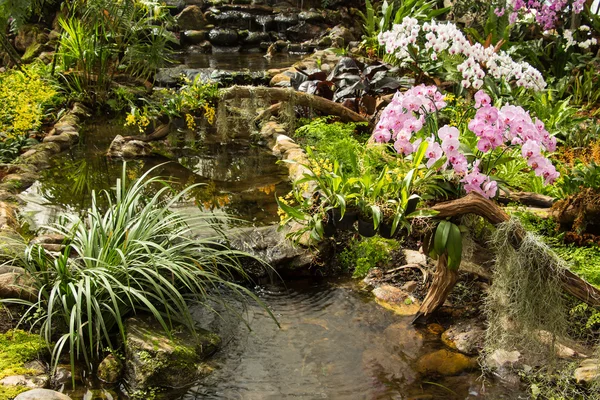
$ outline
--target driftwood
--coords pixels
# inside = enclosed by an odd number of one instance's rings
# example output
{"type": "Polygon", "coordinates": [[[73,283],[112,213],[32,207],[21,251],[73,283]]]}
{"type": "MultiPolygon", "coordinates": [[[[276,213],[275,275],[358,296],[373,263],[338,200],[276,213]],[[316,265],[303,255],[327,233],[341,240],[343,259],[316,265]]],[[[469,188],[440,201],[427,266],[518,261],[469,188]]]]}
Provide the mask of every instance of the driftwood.
{"type": "Polygon", "coordinates": [[[162,124],[149,135],[129,136],[122,138],[126,141],[139,140],[139,141],[148,142],[162,139],[168,135],[170,130],[170,123],[168,124],[162,124]]]}
{"type": "Polygon", "coordinates": [[[507,195],[502,196],[502,194],[498,199],[498,201],[503,204],[507,204],[511,202],[517,202],[526,206],[529,206],[543,208],[549,208],[553,206],[554,200],[552,197],[530,192],[512,192],[507,195]]]}
{"type": "MultiPolygon", "coordinates": [[[[509,216],[495,203],[475,193],[471,193],[463,198],[438,204],[430,208],[439,212],[436,216],[438,218],[455,217],[467,214],[475,214],[485,218],[495,225],[509,220],[509,216]]],[[[445,302],[448,295],[456,282],[456,276],[440,269],[449,270],[439,260],[432,284],[418,312],[413,320],[413,323],[422,322],[445,302]]],[[[565,292],[592,306],[600,306],[600,290],[590,284],[567,269],[561,276],[561,286],[565,292]]],[[[518,248],[523,240],[526,232],[522,229],[514,232],[511,244],[518,248]]]]}
{"type": "Polygon", "coordinates": [[[325,114],[338,116],[345,122],[365,122],[369,123],[369,120],[361,115],[347,108],[340,104],[324,98],[287,88],[255,87],[246,86],[233,86],[233,87],[221,90],[220,92],[220,100],[223,101],[240,98],[252,98],[256,97],[268,99],[276,102],[291,101],[298,105],[310,107],[325,114]]]}

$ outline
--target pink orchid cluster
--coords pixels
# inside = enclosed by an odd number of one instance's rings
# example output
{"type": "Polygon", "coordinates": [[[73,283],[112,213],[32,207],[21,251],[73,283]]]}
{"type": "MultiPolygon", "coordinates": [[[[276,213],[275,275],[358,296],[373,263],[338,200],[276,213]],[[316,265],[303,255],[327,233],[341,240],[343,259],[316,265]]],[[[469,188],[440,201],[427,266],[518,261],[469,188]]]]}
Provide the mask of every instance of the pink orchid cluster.
{"type": "Polygon", "coordinates": [[[542,90],[546,85],[541,73],[526,62],[515,62],[505,51],[497,51],[492,47],[484,47],[479,43],[471,44],[460,30],[453,23],[432,21],[426,22],[421,26],[418,20],[406,16],[400,24],[395,24],[392,30],[380,33],[378,38],[380,46],[385,46],[387,54],[392,54],[402,63],[410,63],[412,59],[407,46],[412,45],[419,53],[428,54],[432,60],[436,60],[439,53],[446,51],[451,55],[461,55],[465,60],[456,67],[462,76],[462,85],[466,88],[472,87],[476,89],[481,88],[486,72],[496,79],[514,80],[518,86],[534,90],[542,90]],[[422,32],[425,37],[420,37],[422,32]]]}
{"type": "Polygon", "coordinates": [[[574,0],[570,5],[568,0],[509,0],[507,6],[508,7],[498,8],[495,11],[496,15],[501,16],[507,11],[509,11],[509,21],[512,25],[516,22],[519,15],[531,15],[535,17],[535,21],[545,30],[550,30],[556,27],[560,19],[564,17],[567,11],[571,11],[576,14],[582,13],[585,4],[585,0],[574,0]]]}
{"type": "Polygon", "coordinates": [[[416,151],[425,137],[427,145],[425,156],[427,168],[432,168],[443,156],[447,159],[440,169],[451,168],[454,174],[460,176],[466,192],[476,192],[487,198],[494,197],[497,192],[497,183],[480,170],[481,160],[487,156],[488,164],[493,150],[502,146],[521,146],[521,153],[537,176],[542,176],[547,184],[553,182],[559,175],[553,165],[541,152],[546,151],[555,151],[557,141],[548,133],[539,119],[534,119],[521,107],[506,105],[498,109],[491,104],[491,98],[481,90],[475,94],[475,115],[468,123],[468,129],[478,137],[477,148],[481,153],[479,158],[470,163],[461,149],[459,128],[446,125],[433,132],[422,132],[427,115],[443,109],[446,105],[443,96],[435,86],[419,85],[403,93],[397,92],[388,106],[384,110],[372,136],[376,142],[383,143],[394,141],[394,148],[399,154],[408,155],[416,151]]]}

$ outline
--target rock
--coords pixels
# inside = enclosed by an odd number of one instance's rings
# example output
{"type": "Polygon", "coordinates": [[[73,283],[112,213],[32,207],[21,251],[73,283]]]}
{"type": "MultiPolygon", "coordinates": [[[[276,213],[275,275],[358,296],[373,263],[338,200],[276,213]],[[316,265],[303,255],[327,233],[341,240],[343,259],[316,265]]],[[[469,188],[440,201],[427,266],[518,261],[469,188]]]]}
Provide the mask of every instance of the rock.
{"type": "Polygon", "coordinates": [[[65,241],[65,236],[61,234],[52,233],[54,234],[47,234],[41,235],[36,237],[29,242],[32,244],[61,244],[65,241]]]}
{"type": "Polygon", "coordinates": [[[376,302],[385,308],[389,309],[400,315],[415,315],[420,306],[419,301],[403,290],[391,285],[385,284],[374,289],[372,292],[376,298],[376,302]]]}
{"type": "Polygon", "coordinates": [[[106,155],[110,157],[127,158],[145,157],[152,154],[152,149],[150,145],[146,142],[141,141],[137,140],[125,140],[125,138],[118,134],[113,140],[106,155]]]}
{"type": "MultiPolygon", "coordinates": [[[[25,52],[29,47],[39,42],[38,41],[38,36],[44,28],[40,25],[28,24],[20,27],[15,38],[15,48],[21,52],[25,52]]],[[[46,38],[47,41],[47,35],[46,38]]]]}
{"type": "Polygon", "coordinates": [[[485,331],[483,325],[476,321],[462,321],[446,330],[442,335],[442,341],[449,347],[462,353],[470,355],[476,355],[483,349],[485,337],[485,331]]]}
{"type": "Polygon", "coordinates": [[[12,298],[10,299],[34,300],[37,296],[37,290],[31,285],[31,281],[26,274],[16,272],[12,272],[8,273],[0,274],[0,299],[5,299],[12,298]]]}
{"type": "Polygon", "coordinates": [[[416,358],[419,354],[423,346],[423,336],[408,320],[390,325],[384,330],[384,335],[388,341],[399,347],[401,352],[411,358],[416,358]]]}
{"type": "Polygon", "coordinates": [[[196,5],[190,5],[185,8],[181,13],[176,16],[176,20],[178,25],[180,29],[184,31],[191,30],[198,30],[203,28],[206,26],[207,22],[200,7],[196,5]]]}
{"type": "Polygon", "coordinates": [[[308,23],[320,23],[325,22],[325,17],[323,13],[320,13],[313,10],[309,10],[311,11],[304,11],[299,13],[298,15],[298,19],[302,21],[306,21],[308,23]]]}
{"type": "Polygon", "coordinates": [[[212,45],[217,46],[231,47],[236,45],[238,40],[238,34],[235,30],[231,29],[223,29],[217,28],[210,31],[208,36],[210,41],[212,45]]]}
{"type": "Polygon", "coordinates": [[[145,390],[149,388],[179,388],[191,385],[200,378],[207,375],[211,369],[201,362],[217,350],[221,342],[220,338],[216,334],[201,330],[197,330],[197,336],[186,332],[173,332],[171,338],[164,332],[160,324],[145,318],[135,317],[127,320],[125,324],[126,335],[125,346],[125,378],[132,391],[145,390]]]}
{"type": "Polygon", "coordinates": [[[121,361],[117,358],[110,354],[100,363],[98,367],[97,374],[98,378],[102,381],[110,384],[118,382],[123,372],[123,365],[121,361]]]}
{"type": "Polygon", "coordinates": [[[412,293],[418,286],[418,282],[414,281],[407,281],[401,288],[401,289],[408,293],[412,293]]]}
{"type": "Polygon", "coordinates": [[[290,86],[291,77],[286,73],[279,73],[272,78],[269,84],[271,86],[283,86],[287,87],[290,86]]]}
{"type": "Polygon", "coordinates": [[[163,1],[169,8],[172,15],[174,14],[175,15],[181,12],[185,9],[186,5],[186,1],[184,0],[163,0],[163,1]]]}
{"type": "Polygon", "coordinates": [[[435,323],[432,323],[427,325],[427,331],[431,334],[435,336],[437,336],[441,335],[444,331],[445,330],[444,327],[439,324],[435,323]]]}
{"type": "Polygon", "coordinates": [[[181,37],[182,43],[186,44],[197,45],[205,41],[207,37],[207,32],[203,30],[187,30],[181,33],[181,37]]]}
{"type": "Polygon", "coordinates": [[[328,36],[336,46],[341,48],[348,46],[352,42],[356,40],[354,35],[351,30],[346,27],[342,25],[338,25],[333,28],[329,32],[328,36]]]}
{"type": "Polygon", "coordinates": [[[554,338],[550,332],[541,330],[537,332],[540,342],[548,346],[554,345],[555,354],[560,358],[584,358],[588,357],[587,355],[577,351],[563,343],[560,339],[554,338]]]}
{"type": "Polygon", "coordinates": [[[574,378],[578,383],[591,384],[598,381],[600,377],[600,360],[596,358],[589,359],[583,360],[579,367],[574,371],[574,378]]]}
{"type": "Polygon", "coordinates": [[[323,34],[325,30],[322,26],[318,25],[311,24],[304,21],[303,21],[291,27],[286,30],[286,36],[291,40],[295,42],[302,42],[317,38],[323,34]]]}
{"type": "Polygon", "coordinates": [[[197,45],[191,46],[187,49],[192,53],[201,53],[208,54],[212,52],[212,44],[207,40],[205,40],[197,45]]]}
{"type": "Polygon", "coordinates": [[[457,375],[464,371],[474,369],[478,367],[477,359],[469,357],[462,354],[443,349],[425,355],[418,359],[416,363],[416,368],[421,374],[428,375],[433,375],[450,376],[457,375]]]}
{"type": "Polygon", "coordinates": [[[70,397],[62,393],[47,389],[33,389],[33,390],[22,393],[15,397],[14,400],[71,400],[70,397]]]}
{"type": "Polygon", "coordinates": [[[38,375],[19,375],[9,376],[4,378],[0,381],[0,385],[7,386],[20,386],[30,388],[44,388],[48,386],[50,382],[49,376],[45,374],[38,375]]]}
{"type": "Polygon", "coordinates": [[[519,351],[509,351],[502,349],[497,349],[492,353],[487,355],[485,359],[486,366],[490,368],[500,369],[504,369],[508,367],[515,367],[518,362],[520,361],[521,355],[519,351]]]}
{"type": "Polygon", "coordinates": [[[271,39],[270,38],[269,34],[265,32],[249,32],[247,36],[243,39],[243,43],[248,44],[259,44],[262,42],[267,42],[271,39]]]}
{"type": "Polygon", "coordinates": [[[404,249],[402,251],[405,258],[405,264],[418,264],[423,266],[427,266],[427,257],[419,251],[404,249]]]}

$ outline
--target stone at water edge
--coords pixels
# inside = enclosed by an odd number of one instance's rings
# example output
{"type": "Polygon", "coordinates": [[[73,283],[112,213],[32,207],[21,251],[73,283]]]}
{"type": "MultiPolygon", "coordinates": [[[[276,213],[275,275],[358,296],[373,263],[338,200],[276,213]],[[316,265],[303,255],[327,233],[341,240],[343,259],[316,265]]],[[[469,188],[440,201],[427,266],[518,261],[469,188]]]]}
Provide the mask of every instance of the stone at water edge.
{"type": "Polygon", "coordinates": [[[434,375],[451,376],[459,374],[464,371],[471,370],[477,368],[478,364],[475,358],[468,357],[463,354],[454,352],[444,349],[422,356],[416,363],[417,369],[420,373],[427,375],[434,375]]]}
{"type": "Polygon", "coordinates": [[[207,25],[207,22],[201,9],[201,8],[195,5],[190,5],[184,9],[181,13],[176,16],[176,20],[179,27],[182,31],[191,30],[199,30],[203,28],[207,25]]]}
{"type": "Polygon", "coordinates": [[[420,307],[419,301],[401,289],[391,285],[385,284],[374,289],[372,292],[376,298],[376,302],[383,307],[391,310],[400,315],[412,315],[416,314],[420,307]]]}
{"type": "Polygon", "coordinates": [[[70,397],[62,393],[47,389],[33,389],[33,390],[22,393],[15,397],[14,400],[72,400],[70,397]]]}
{"type": "Polygon", "coordinates": [[[468,355],[477,355],[483,348],[485,337],[485,331],[483,325],[477,321],[470,320],[457,323],[445,331],[443,333],[441,338],[444,344],[453,349],[468,355]]]}
{"type": "Polygon", "coordinates": [[[209,373],[211,369],[202,361],[217,350],[221,343],[219,336],[208,331],[198,330],[197,337],[190,333],[176,332],[170,338],[158,323],[147,318],[135,317],[127,320],[125,324],[126,333],[125,348],[125,379],[132,391],[154,388],[180,388],[188,386],[209,373]]]}

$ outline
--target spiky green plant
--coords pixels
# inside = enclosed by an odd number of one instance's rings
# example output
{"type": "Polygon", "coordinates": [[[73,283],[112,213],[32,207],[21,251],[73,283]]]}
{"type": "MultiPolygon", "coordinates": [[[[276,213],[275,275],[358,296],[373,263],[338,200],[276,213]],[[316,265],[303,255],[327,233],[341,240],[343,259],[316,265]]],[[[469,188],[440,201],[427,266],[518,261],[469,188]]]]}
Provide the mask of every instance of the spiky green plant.
{"type": "Polygon", "coordinates": [[[128,316],[141,312],[151,314],[167,332],[171,332],[174,324],[182,324],[193,332],[194,324],[189,308],[191,303],[205,303],[207,299],[219,295],[223,288],[242,297],[249,296],[259,302],[258,298],[233,280],[248,277],[238,260],[248,255],[222,246],[216,233],[213,238],[194,239],[191,230],[200,227],[207,230],[213,223],[207,215],[200,214],[195,217],[185,217],[171,210],[194,186],[174,195],[167,182],[157,177],[149,177],[151,170],[135,181],[128,183],[124,165],[122,178],[117,181],[115,193],[104,192],[109,205],[104,211],[100,209],[94,192],[92,206],[80,216],[69,216],[49,229],[66,236],[64,249],[56,258],[37,245],[29,246],[21,260],[38,292],[37,298],[33,301],[11,300],[28,306],[21,320],[31,322],[48,342],[54,342],[52,357],[55,365],[60,355],[67,351],[73,366],[77,360],[83,361],[90,370],[103,354],[104,348],[118,349],[118,342],[125,339],[124,321],[128,316]]]}

